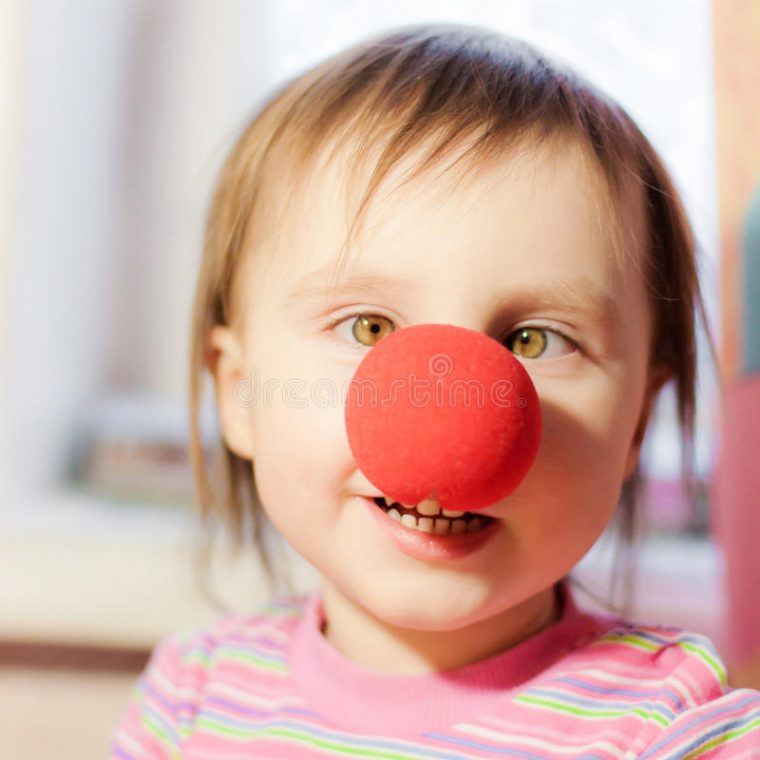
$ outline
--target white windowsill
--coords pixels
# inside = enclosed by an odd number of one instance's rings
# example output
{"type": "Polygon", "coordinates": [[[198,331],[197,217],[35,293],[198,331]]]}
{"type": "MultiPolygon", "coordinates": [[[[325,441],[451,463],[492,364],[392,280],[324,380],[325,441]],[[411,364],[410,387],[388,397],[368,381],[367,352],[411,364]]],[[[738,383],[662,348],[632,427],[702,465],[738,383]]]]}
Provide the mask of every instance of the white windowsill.
{"type": "MultiPolygon", "coordinates": [[[[99,645],[152,647],[159,638],[181,627],[205,624],[220,613],[195,586],[194,563],[196,538],[190,510],[142,505],[118,505],[76,492],[59,492],[24,503],[24,509],[0,511],[0,534],[2,538],[0,589],[0,638],[99,645]]],[[[243,558],[236,563],[225,560],[221,549],[212,567],[215,594],[230,608],[237,610],[251,609],[269,597],[267,587],[253,560],[243,558]]],[[[291,573],[297,591],[310,589],[317,581],[312,567],[289,553],[291,573]]]]}
{"type": "MultiPolygon", "coordinates": [[[[188,509],[107,504],[94,497],[72,492],[59,492],[26,503],[22,509],[0,511],[2,569],[0,579],[0,638],[123,646],[151,647],[163,636],[181,627],[202,625],[220,614],[193,584],[193,521],[188,509]]],[[[683,536],[653,538],[646,542],[640,554],[636,620],[679,625],[710,636],[719,647],[723,636],[720,584],[721,565],[718,551],[710,541],[683,536]]],[[[220,551],[212,571],[217,595],[232,609],[246,611],[270,596],[255,563],[248,557],[235,563],[223,559],[220,551]]],[[[610,546],[603,537],[581,563],[576,574],[602,596],[606,594],[606,574],[611,559],[610,546]]],[[[291,574],[297,592],[310,590],[319,580],[315,570],[287,548],[291,574]]],[[[580,600],[584,607],[595,607],[584,595],[580,600]]]]}

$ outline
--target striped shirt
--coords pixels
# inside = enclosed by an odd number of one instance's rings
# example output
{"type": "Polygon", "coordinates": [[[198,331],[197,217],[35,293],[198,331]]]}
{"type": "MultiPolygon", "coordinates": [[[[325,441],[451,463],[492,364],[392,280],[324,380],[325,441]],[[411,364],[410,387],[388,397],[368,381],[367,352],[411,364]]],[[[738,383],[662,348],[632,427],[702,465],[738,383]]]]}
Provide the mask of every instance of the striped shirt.
{"type": "Polygon", "coordinates": [[[760,758],[760,691],[728,687],[724,666],[709,638],[674,627],[641,624],[581,610],[565,582],[559,584],[563,605],[560,619],[539,633],[497,655],[447,671],[424,674],[384,674],[365,670],[335,649],[320,632],[324,618],[320,593],[282,596],[249,614],[225,614],[203,629],[185,629],[161,640],[135,686],[111,741],[111,759],[180,758],[184,760],[243,760],[249,758],[367,758],[420,759],[511,758],[523,760],[567,760],[731,758],[737,760],[760,758]]]}

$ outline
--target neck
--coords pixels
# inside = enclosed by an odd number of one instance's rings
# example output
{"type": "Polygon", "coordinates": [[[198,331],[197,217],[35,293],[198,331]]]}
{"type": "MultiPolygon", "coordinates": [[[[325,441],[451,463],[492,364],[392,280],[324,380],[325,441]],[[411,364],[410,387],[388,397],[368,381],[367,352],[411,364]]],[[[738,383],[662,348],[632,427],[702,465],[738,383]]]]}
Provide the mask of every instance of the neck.
{"type": "Polygon", "coordinates": [[[340,654],[367,670],[386,674],[409,675],[449,670],[482,660],[510,649],[559,620],[562,610],[556,586],[552,586],[512,607],[490,616],[455,629],[445,630],[415,629],[389,624],[345,596],[327,580],[323,578],[322,595],[325,620],[322,629],[323,635],[340,654]]]}

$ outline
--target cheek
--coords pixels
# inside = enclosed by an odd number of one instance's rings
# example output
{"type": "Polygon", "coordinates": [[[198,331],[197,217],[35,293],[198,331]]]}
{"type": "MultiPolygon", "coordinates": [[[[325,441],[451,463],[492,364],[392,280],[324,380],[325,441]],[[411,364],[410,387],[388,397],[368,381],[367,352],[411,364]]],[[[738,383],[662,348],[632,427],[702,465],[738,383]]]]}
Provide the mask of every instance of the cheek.
{"type": "Polygon", "coordinates": [[[345,518],[343,506],[349,495],[344,491],[346,482],[353,472],[354,464],[344,429],[342,408],[317,408],[310,406],[298,409],[283,408],[267,410],[262,426],[261,456],[256,459],[254,474],[261,504],[273,526],[298,555],[315,567],[323,568],[334,547],[332,536],[345,518]]]}
{"type": "Polygon", "coordinates": [[[567,384],[561,392],[547,387],[539,391],[542,400],[543,434],[536,462],[516,494],[530,502],[547,505],[539,512],[545,529],[562,524],[571,525],[580,532],[603,530],[618,501],[626,455],[636,422],[635,394],[621,384],[602,382],[597,378],[595,382],[567,384]]]}
{"type": "Polygon", "coordinates": [[[286,511],[299,514],[304,510],[328,510],[340,493],[353,466],[353,459],[348,444],[345,428],[341,389],[336,382],[318,377],[301,378],[297,382],[283,383],[271,404],[252,409],[251,422],[255,444],[255,475],[260,497],[267,511],[286,511]]]}

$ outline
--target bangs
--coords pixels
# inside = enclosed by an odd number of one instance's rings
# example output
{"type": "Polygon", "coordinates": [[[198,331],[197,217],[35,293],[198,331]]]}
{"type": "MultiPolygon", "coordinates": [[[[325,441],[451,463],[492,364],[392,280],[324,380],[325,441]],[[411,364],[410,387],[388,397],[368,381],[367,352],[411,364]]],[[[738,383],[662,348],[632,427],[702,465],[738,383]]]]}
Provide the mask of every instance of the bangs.
{"type": "Polygon", "coordinates": [[[332,58],[284,88],[288,103],[273,102],[282,124],[267,147],[261,170],[274,177],[289,176],[289,182],[277,182],[281,206],[298,196],[302,178],[331,162],[341,160],[346,179],[346,207],[352,209],[348,232],[336,265],[336,274],[345,264],[352,239],[358,232],[371,201],[389,174],[403,162],[411,164],[399,187],[431,171],[437,176],[453,172],[455,182],[476,175],[479,170],[521,148],[580,146],[596,191],[599,225],[607,226],[616,242],[617,263],[642,258],[630,252],[635,243],[634,224],[622,210],[631,208],[630,188],[640,195],[642,184],[637,166],[637,129],[618,105],[563,65],[547,57],[526,43],[478,28],[449,25],[409,26],[373,39],[332,58]]]}

